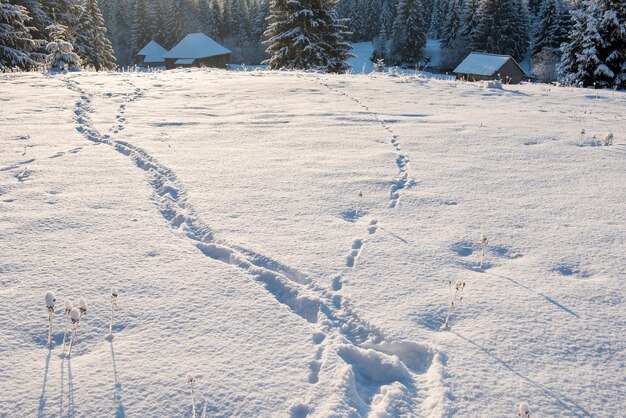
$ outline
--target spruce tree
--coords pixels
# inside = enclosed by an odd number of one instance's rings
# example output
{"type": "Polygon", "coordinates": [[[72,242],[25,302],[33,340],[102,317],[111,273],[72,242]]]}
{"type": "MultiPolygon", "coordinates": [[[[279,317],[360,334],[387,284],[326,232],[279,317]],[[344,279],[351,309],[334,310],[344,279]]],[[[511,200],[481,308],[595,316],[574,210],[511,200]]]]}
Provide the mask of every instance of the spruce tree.
{"type": "Polygon", "coordinates": [[[243,46],[247,44],[251,37],[251,29],[248,5],[246,0],[229,0],[230,10],[229,15],[231,22],[231,36],[233,36],[238,46],[243,46]]]}
{"type": "Polygon", "coordinates": [[[150,38],[163,46],[169,46],[169,35],[170,31],[167,25],[167,20],[166,15],[168,11],[168,7],[162,2],[158,1],[149,12],[149,17],[152,21],[151,24],[148,24],[150,28],[148,34],[149,38],[150,38]]]}
{"type": "Polygon", "coordinates": [[[533,55],[539,54],[545,48],[552,50],[557,50],[563,42],[567,41],[567,35],[564,27],[566,10],[560,0],[546,0],[542,3],[536,26],[533,33],[533,46],[532,51],[533,55]]]}
{"type": "Polygon", "coordinates": [[[133,51],[131,55],[135,56],[152,38],[151,21],[151,17],[148,9],[145,0],[136,0],[134,11],[134,19],[132,29],[132,47],[133,51]]]}
{"type": "MultiPolygon", "coordinates": [[[[440,39],[443,35],[443,29],[446,19],[446,15],[448,8],[449,0],[435,0],[433,9],[432,20],[430,24],[430,32],[432,36],[436,39],[440,39]]],[[[424,21],[427,22],[427,20],[424,21]]]]}
{"type": "Polygon", "coordinates": [[[76,32],[80,22],[80,18],[82,14],[82,8],[80,4],[71,0],[43,0],[42,3],[44,9],[47,14],[52,20],[52,22],[60,24],[66,27],[66,31],[67,41],[76,46],[76,32]]]}
{"type": "Polygon", "coordinates": [[[447,14],[447,19],[444,26],[443,31],[443,36],[441,41],[441,45],[445,48],[450,48],[455,40],[460,31],[461,21],[461,7],[460,0],[451,0],[450,7],[447,14]]]}
{"type": "Polygon", "coordinates": [[[606,67],[600,59],[598,49],[602,42],[601,36],[599,32],[597,16],[587,13],[585,20],[585,28],[581,45],[582,47],[577,56],[579,70],[577,76],[578,81],[588,86],[596,82],[596,71],[602,66],[603,71],[606,67]]]}
{"type": "Polygon", "coordinates": [[[420,61],[426,44],[426,29],[423,17],[422,9],[420,0],[400,0],[397,6],[397,11],[392,40],[392,55],[394,60],[399,63],[414,65],[420,61]]]}
{"type": "Polygon", "coordinates": [[[513,31],[512,36],[514,41],[515,49],[511,55],[519,61],[523,60],[529,52],[530,41],[531,37],[531,28],[529,15],[525,0],[513,0],[514,6],[517,9],[513,16],[513,22],[511,26],[513,31]]]}
{"type": "Polygon", "coordinates": [[[574,9],[571,13],[571,29],[569,35],[570,40],[561,46],[561,62],[556,66],[559,73],[564,82],[572,84],[578,82],[579,70],[578,54],[582,51],[587,24],[586,13],[582,7],[574,9]]]}
{"type": "Polygon", "coordinates": [[[424,12],[424,21],[430,30],[430,24],[431,24],[434,11],[435,4],[435,0],[422,0],[422,4],[424,12]]]}
{"type": "Polygon", "coordinates": [[[23,7],[27,10],[29,16],[32,20],[28,23],[36,30],[30,32],[34,39],[48,40],[51,39],[49,31],[49,26],[55,24],[51,16],[49,16],[43,6],[41,1],[37,0],[12,0],[11,3],[23,7]]]}
{"type": "Polygon", "coordinates": [[[166,19],[166,24],[168,32],[168,42],[166,42],[166,48],[171,48],[183,39],[187,34],[186,28],[188,27],[185,9],[185,0],[169,0],[168,5],[166,19]]]}
{"type": "Polygon", "coordinates": [[[518,60],[522,59],[528,49],[528,19],[520,0],[483,0],[478,10],[478,23],[470,36],[470,49],[498,54],[507,54],[518,60]]]}
{"type": "Polygon", "coordinates": [[[200,0],[198,5],[200,14],[199,15],[202,25],[202,32],[203,32],[210,37],[215,39],[218,33],[217,20],[213,10],[208,0],[200,0]]]}
{"type": "Polygon", "coordinates": [[[379,33],[374,42],[374,50],[371,58],[373,62],[380,59],[387,61],[389,60],[389,44],[393,31],[393,22],[394,20],[392,4],[390,0],[384,0],[384,1],[381,7],[381,12],[379,20],[379,33]]]}
{"type": "Polygon", "coordinates": [[[6,0],[0,0],[0,71],[4,71],[8,69],[32,69],[38,66],[40,58],[36,52],[37,48],[41,46],[41,41],[34,40],[30,32],[35,29],[27,25],[31,19],[28,15],[27,11],[24,7],[11,4],[6,0]]]}
{"type": "Polygon", "coordinates": [[[362,0],[352,0],[351,5],[348,16],[349,20],[349,25],[351,34],[351,39],[354,41],[362,41],[366,39],[367,35],[367,11],[365,2],[362,0]]]}
{"type": "Polygon", "coordinates": [[[390,37],[393,31],[393,25],[394,25],[396,9],[394,0],[384,0],[381,6],[381,10],[379,22],[379,29],[383,30],[383,26],[385,31],[390,37]]]}
{"type": "Polygon", "coordinates": [[[607,0],[592,0],[590,3],[590,14],[596,16],[597,26],[600,37],[600,43],[596,46],[599,60],[602,62],[594,71],[596,82],[602,86],[611,87],[615,86],[621,88],[626,88],[626,71],[626,5],[625,1],[607,0]]]}
{"type": "Polygon", "coordinates": [[[48,27],[47,30],[50,34],[52,40],[48,43],[46,48],[48,52],[46,59],[47,67],[52,71],[78,71],[80,68],[80,58],[74,51],[73,45],[66,40],[66,28],[62,25],[56,24],[48,27]]]}
{"type": "Polygon", "coordinates": [[[585,0],[579,9],[573,12],[573,27],[570,33],[570,41],[564,44],[562,48],[562,59],[559,70],[564,81],[572,83],[578,82],[586,86],[594,85],[601,87],[626,87],[626,7],[621,3],[608,0],[585,0]]]}
{"type": "Polygon", "coordinates": [[[251,22],[252,32],[251,36],[254,41],[260,41],[264,40],[263,35],[267,27],[267,22],[266,20],[269,15],[269,4],[268,0],[255,0],[255,10],[254,15],[251,11],[251,22]]]}
{"type": "Polygon", "coordinates": [[[114,70],[117,66],[111,43],[106,36],[107,29],[106,29],[103,17],[98,5],[97,0],[85,0],[83,6],[83,12],[80,25],[76,35],[77,37],[77,48],[84,66],[88,66],[93,67],[96,71],[109,70],[114,70]]]}
{"type": "Polygon", "coordinates": [[[378,25],[380,17],[382,4],[380,0],[357,0],[358,18],[360,22],[358,29],[358,36],[355,28],[354,40],[369,41],[376,37],[378,33],[378,25]]]}
{"type": "Polygon", "coordinates": [[[320,69],[331,72],[345,72],[349,67],[346,61],[350,56],[349,51],[350,45],[344,41],[345,26],[334,17],[335,0],[273,0],[270,7],[269,26],[264,35],[269,39],[264,43],[268,46],[267,52],[271,57],[264,62],[272,69],[320,69]]]}
{"type": "Polygon", "coordinates": [[[228,38],[231,34],[231,22],[228,4],[227,3],[228,0],[224,0],[221,4],[221,10],[219,22],[220,32],[222,39],[228,38]]]}
{"type": "Polygon", "coordinates": [[[472,34],[476,29],[478,25],[478,12],[480,5],[480,0],[467,0],[464,2],[461,22],[462,20],[460,31],[461,36],[467,40],[469,40],[472,34]]]}
{"type": "Polygon", "coordinates": [[[133,26],[134,14],[130,12],[132,10],[125,0],[117,0],[113,12],[114,25],[113,38],[113,43],[115,55],[120,65],[129,65],[134,61],[134,57],[133,53],[139,51],[134,49],[133,38],[133,26]]]}
{"type": "Polygon", "coordinates": [[[528,8],[531,15],[535,18],[540,18],[542,15],[540,11],[543,6],[543,1],[541,0],[528,0],[528,8]]]}
{"type": "Polygon", "coordinates": [[[214,15],[216,23],[216,28],[214,32],[216,39],[223,39],[224,34],[223,30],[224,26],[223,25],[223,21],[222,8],[219,0],[212,0],[210,5],[213,16],[214,15]]]}

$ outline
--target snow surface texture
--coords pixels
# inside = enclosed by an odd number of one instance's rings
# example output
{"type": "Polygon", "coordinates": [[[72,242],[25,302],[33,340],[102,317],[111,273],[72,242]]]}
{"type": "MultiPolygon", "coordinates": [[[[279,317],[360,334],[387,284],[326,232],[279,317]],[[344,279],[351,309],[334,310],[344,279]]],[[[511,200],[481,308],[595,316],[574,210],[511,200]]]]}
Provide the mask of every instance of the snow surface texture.
{"type": "Polygon", "coordinates": [[[203,33],[193,33],[188,35],[169,51],[162,55],[163,58],[196,59],[228,54],[232,52],[216,42],[203,33]]]}
{"type": "Polygon", "coordinates": [[[138,56],[144,56],[144,63],[163,63],[164,61],[163,55],[168,51],[152,39],[146,46],[137,53],[138,56]]]}
{"type": "Polygon", "coordinates": [[[478,53],[471,53],[454,69],[454,73],[467,74],[471,74],[489,76],[493,75],[511,58],[510,56],[478,53]]]}
{"type": "Polygon", "coordinates": [[[523,400],[533,416],[619,416],[624,411],[624,274],[626,121],[624,93],[523,85],[492,90],[481,85],[408,76],[330,76],[300,73],[242,72],[191,69],[137,74],[5,75],[0,82],[1,117],[0,148],[0,385],[0,411],[11,416],[190,416],[192,407],[186,373],[194,374],[199,411],[206,400],[209,416],[514,416],[523,400]],[[47,315],[43,296],[50,289],[59,300],[86,298],[90,311],[81,319],[71,359],[61,358],[64,318],[59,305],[53,320],[53,348],[47,348],[47,315]],[[450,300],[448,281],[466,281],[464,298],[451,318],[451,331],[440,331],[450,300]],[[614,133],[614,147],[578,146],[582,126],[589,136],[614,133]],[[112,338],[108,338],[111,286],[119,287],[112,338]],[[477,267],[481,232],[489,239],[484,268],[477,267]]]}

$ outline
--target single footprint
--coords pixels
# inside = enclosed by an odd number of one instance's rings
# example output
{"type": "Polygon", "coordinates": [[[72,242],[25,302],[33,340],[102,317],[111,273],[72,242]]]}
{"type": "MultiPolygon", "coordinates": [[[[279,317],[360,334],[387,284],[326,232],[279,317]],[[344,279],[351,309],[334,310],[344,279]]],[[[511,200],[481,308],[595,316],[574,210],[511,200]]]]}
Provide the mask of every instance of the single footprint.
{"type": "Polygon", "coordinates": [[[359,254],[362,247],[363,242],[361,239],[357,239],[353,242],[352,247],[352,251],[350,255],[346,258],[346,263],[347,267],[354,267],[356,263],[356,260],[359,254]]]}
{"type": "Polygon", "coordinates": [[[370,221],[368,229],[369,234],[372,235],[376,233],[377,231],[378,226],[377,225],[377,221],[378,220],[374,219],[370,221]]]}
{"type": "Polygon", "coordinates": [[[319,379],[319,374],[321,367],[321,363],[318,361],[313,360],[309,364],[310,373],[309,376],[309,383],[314,384],[318,383],[319,379]]]}

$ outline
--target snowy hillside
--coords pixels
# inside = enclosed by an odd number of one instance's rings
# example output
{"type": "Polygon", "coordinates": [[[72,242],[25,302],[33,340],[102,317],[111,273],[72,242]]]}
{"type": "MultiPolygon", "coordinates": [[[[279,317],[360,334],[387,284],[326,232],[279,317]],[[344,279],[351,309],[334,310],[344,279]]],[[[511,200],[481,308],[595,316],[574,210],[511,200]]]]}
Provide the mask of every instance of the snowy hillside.
{"type": "Polygon", "coordinates": [[[206,416],[326,416],[516,417],[519,402],[528,402],[532,417],[583,416],[618,417],[626,410],[624,274],[626,262],[626,93],[529,85],[490,88],[485,85],[402,76],[179,70],[161,74],[84,73],[67,75],[13,74],[0,79],[0,416],[142,417],[193,416],[187,374],[194,374],[198,417],[206,404],[206,416]],[[85,297],[89,310],[80,320],[71,357],[63,356],[64,299],[76,300],[85,297]],[[441,330],[451,301],[450,283],[466,283],[447,330],[441,330]],[[47,346],[48,321],[43,295],[49,290],[56,294],[51,350],[47,346]],[[111,285],[120,288],[111,338],[109,334],[111,285]],[[611,133],[613,146],[594,146],[611,133]]]}

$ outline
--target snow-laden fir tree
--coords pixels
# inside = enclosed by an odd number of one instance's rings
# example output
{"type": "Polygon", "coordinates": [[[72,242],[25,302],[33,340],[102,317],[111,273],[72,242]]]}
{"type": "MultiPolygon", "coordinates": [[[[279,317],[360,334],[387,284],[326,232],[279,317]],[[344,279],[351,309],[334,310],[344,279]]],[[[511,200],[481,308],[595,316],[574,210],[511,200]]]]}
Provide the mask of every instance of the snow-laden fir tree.
{"type": "Polygon", "coordinates": [[[30,34],[31,28],[28,24],[31,19],[27,14],[27,10],[23,7],[8,3],[8,0],[0,0],[0,71],[4,71],[8,69],[31,69],[38,66],[40,58],[36,51],[41,45],[41,41],[34,40],[30,34]]]}
{"type": "Polygon", "coordinates": [[[577,77],[579,70],[579,65],[577,55],[582,49],[582,45],[587,25],[586,14],[581,4],[580,6],[571,11],[571,27],[569,35],[569,41],[565,43],[561,46],[561,60],[557,68],[564,82],[569,83],[578,83],[577,77]]]}
{"type": "Polygon", "coordinates": [[[220,8],[218,16],[219,16],[218,21],[219,31],[220,35],[223,39],[230,35],[230,28],[229,24],[230,20],[229,15],[229,9],[223,0],[218,3],[220,8]]]}
{"type": "Polygon", "coordinates": [[[598,30],[600,34],[601,41],[597,47],[598,57],[601,63],[595,70],[594,74],[598,83],[605,86],[610,87],[626,88],[626,1],[622,0],[590,0],[590,14],[597,17],[598,30]]]}
{"type": "Polygon", "coordinates": [[[599,57],[599,47],[602,43],[602,39],[599,30],[599,23],[596,16],[588,12],[585,17],[585,22],[581,45],[581,50],[575,55],[578,62],[578,71],[576,75],[576,80],[581,83],[587,86],[592,85],[597,82],[600,77],[606,77],[610,75],[606,73],[606,67],[599,57]]]}
{"type": "Polygon", "coordinates": [[[209,0],[200,0],[198,4],[199,10],[199,17],[201,21],[202,25],[202,32],[208,36],[214,39],[218,38],[218,33],[217,18],[210,4],[209,0]]]}
{"type": "Polygon", "coordinates": [[[565,82],[578,83],[587,86],[611,87],[626,88],[626,5],[622,2],[607,0],[585,0],[579,9],[575,10],[572,15],[573,25],[570,34],[570,41],[564,44],[562,48],[562,59],[559,68],[560,73],[565,82]]]}
{"type": "Polygon", "coordinates": [[[265,33],[267,49],[270,58],[264,61],[271,69],[318,69],[330,72],[345,72],[349,67],[346,61],[350,56],[350,45],[344,41],[345,27],[334,15],[336,0],[273,0],[270,7],[269,26],[265,33]]]}
{"type": "Polygon", "coordinates": [[[115,56],[120,65],[128,65],[132,63],[134,59],[133,33],[132,29],[134,16],[130,7],[125,0],[115,0],[115,5],[112,11],[112,19],[113,25],[109,31],[112,35],[115,56]]]}
{"type": "Polygon", "coordinates": [[[348,18],[348,15],[350,8],[352,0],[338,0],[337,5],[335,11],[336,16],[341,19],[348,18]]]}
{"type": "Polygon", "coordinates": [[[168,3],[168,8],[166,14],[166,24],[168,31],[168,42],[166,42],[166,48],[171,48],[183,39],[188,33],[188,25],[185,8],[185,0],[170,0],[168,3]]]}
{"type": "Polygon", "coordinates": [[[30,18],[32,19],[28,24],[36,29],[30,31],[34,39],[48,40],[50,39],[49,26],[55,24],[51,16],[49,16],[42,4],[42,2],[38,0],[11,0],[12,4],[24,7],[27,11],[30,18]]]}
{"type": "MultiPolygon", "coordinates": [[[[449,0],[435,0],[433,4],[433,8],[432,17],[430,24],[430,28],[429,33],[436,39],[440,39],[443,35],[444,27],[446,19],[446,15],[448,8],[449,0]]],[[[424,21],[428,23],[428,20],[424,21]]]]}
{"type": "Polygon", "coordinates": [[[470,49],[476,51],[484,51],[490,53],[510,55],[517,60],[521,60],[526,53],[529,41],[528,26],[528,18],[521,0],[483,0],[478,10],[478,23],[470,36],[470,49]]]}
{"type": "Polygon", "coordinates": [[[426,27],[423,16],[422,4],[420,0],[400,0],[397,6],[397,10],[392,39],[392,56],[397,63],[414,65],[418,63],[422,57],[426,42],[426,27]]]}
{"type": "Polygon", "coordinates": [[[381,9],[379,23],[380,26],[384,26],[386,32],[391,35],[395,19],[396,9],[396,5],[394,0],[384,0],[381,5],[381,9]]]}
{"type": "Polygon", "coordinates": [[[152,20],[150,12],[147,7],[146,0],[135,0],[134,17],[132,28],[132,40],[133,56],[145,46],[151,40],[153,35],[152,20]]]}
{"type": "Polygon", "coordinates": [[[367,11],[364,6],[363,2],[360,0],[352,0],[348,3],[350,4],[347,17],[349,20],[349,27],[351,34],[351,40],[358,42],[365,40],[367,31],[366,25],[367,20],[366,15],[367,11]]]}
{"type": "Polygon", "coordinates": [[[169,29],[167,25],[167,19],[166,15],[168,10],[163,4],[162,2],[157,2],[149,11],[150,18],[152,22],[150,26],[150,30],[151,38],[163,46],[168,45],[169,39],[169,29]]]}
{"type": "Polygon", "coordinates": [[[446,48],[450,48],[455,40],[460,31],[461,23],[461,0],[451,0],[445,23],[443,29],[443,35],[441,39],[441,43],[442,47],[446,48]]]}
{"type": "Polygon", "coordinates": [[[527,4],[529,12],[533,17],[533,18],[540,17],[541,17],[541,15],[540,11],[544,2],[543,0],[528,0],[528,4],[527,4]]]}
{"type": "Polygon", "coordinates": [[[83,6],[83,12],[80,20],[80,24],[76,34],[76,47],[81,58],[84,67],[93,67],[96,71],[109,70],[114,70],[117,66],[111,43],[106,36],[107,30],[97,0],[85,0],[83,6]]]}
{"type": "Polygon", "coordinates": [[[563,42],[567,41],[567,35],[565,27],[565,21],[568,11],[560,0],[544,0],[541,7],[533,33],[533,44],[532,51],[533,55],[539,54],[545,47],[551,50],[557,50],[563,42]]]}
{"type": "Polygon", "coordinates": [[[371,59],[375,62],[380,59],[385,61],[389,61],[389,45],[391,37],[393,33],[394,11],[392,0],[384,0],[384,1],[381,7],[381,12],[379,22],[379,33],[374,42],[374,50],[371,59]]]}
{"type": "Polygon", "coordinates": [[[52,23],[57,23],[66,27],[66,31],[67,41],[77,48],[76,33],[80,25],[80,20],[82,13],[82,6],[80,2],[72,0],[42,0],[42,4],[45,11],[52,21],[52,23]]]}
{"type": "Polygon", "coordinates": [[[465,0],[462,11],[461,25],[460,32],[461,36],[467,40],[469,40],[472,34],[476,29],[479,23],[478,16],[478,12],[480,5],[480,0],[465,0]]]}
{"type": "Polygon", "coordinates": [[[513,37],[516,47],[512,55],[518,60],[521,61],[528,55],[529,51],[531,36],[531,24],[528,9],[525,0],[514,0],[515,7],[517,8],[517,13],[514,14],[513,26],[514,30],[513,37]]]}
{"type": "Polygon", "coordinates": [[[229,10],[230,24],[230,33],[238,46],[243,46],[247,44],[251,37],[251,31],[250,18],[248,4],[246,0],[229,0],[230,12],[229,10]]]}
{"type": "Polygon", "coordinates": [[[379,0],[358,0],[357,4],[359,12],[361,16],[361,26],[359,29],[359,36],[357,37],[355,32],[354,39],[366,40],[368,41],[374,39],[378,34],[378,28],[381,12],[382,2],[379,0]]]}
{"type": "Polygon", "coordinates": [[[254,8],[250,12],[251,32],[252,30],[251,36],[253,40],[257,41],[261,41],[264,39],[263,34],[265,32],[267,24],[267,18],[269,15],[269,0],[254,0],[254,8]]]}
{"type": "Polygon", "coordinates": [[[570,34],[570,41],[562,45],[562,56],[559,71],[564,81],[570,83],[579,83],[586,86],[613,87],[626,88],[626,7],[623,3],[607,0],[585,0],[579,8],[572,12],[573,25],[570,34]]]}
{"type": "Polygon", "coordinates": [[[66,40],[66,28],[62,25],[56,24],[48,27],[47,29],[52,40],[48,43],[46,48],[48,52],[46,59],[46,62],[49,70],[54,72],[63,71],[78,71],[80,68],[80,59],[73,49],[73,45],[66,40]]]}
{"type": "MultiPolygon", "coordinates": [[[[220,0],[211,0],[211,4],[210,2],[212,12],[215,18],[216,24],[216,29],[215,31],[217,39],[220,39],[223,35],[222,28],[223,30],[223,23],[222,8],[220,0]]],[[[268,8],[268,15],[269,13],[269,5],[268,8]]],[[[265,20],[262,24],[265,25],[265,20]]]]}
{"type": "Polygon", "coordinates": [[[432,21],[433,14],[435,5],[435,0],[422,0],[422,4],[424,12],[424,20],[426,25],[430,30],[430,25],[432,21]]]}

